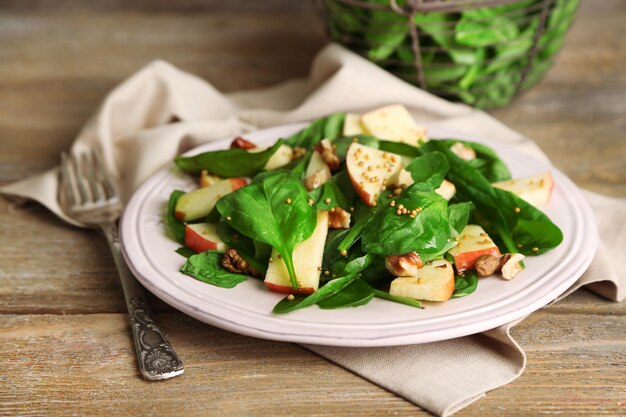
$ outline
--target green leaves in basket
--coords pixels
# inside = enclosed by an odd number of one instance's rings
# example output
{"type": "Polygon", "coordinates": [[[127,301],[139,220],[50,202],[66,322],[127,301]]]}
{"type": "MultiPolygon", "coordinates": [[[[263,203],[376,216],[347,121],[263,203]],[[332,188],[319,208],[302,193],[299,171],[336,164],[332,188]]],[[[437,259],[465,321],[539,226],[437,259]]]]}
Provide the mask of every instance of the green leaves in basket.
{"type": "MultiPolygon", "coordinates": [[[[540,38],[536,39],[540,26],[543,0],[519,0],[508,4],[446,12],[414,13],[412,17],[419,37],[420,60],[428,89],[436,93],[461,100],[478,107],[495,107],[504,105],[511,101],[520,88],[525,89],[535,84],[549,67],[553,56],[561,48],[565,34],[570,26],[579,0],[557,0],[551,5],[545,27],[540,38]],[[537,41],[536,57],[528,59],[537,41]]],[[[407,15],[399,14],[392,10],[389,0],[369,0],[366,7],[335,0],[324,0],[329,31],[332,38],[358,52],[406,81],[417,83],[413,44],[407,15]]],[[[399,7],[407,7],[408,1],[397,0],[399,7]]]]}

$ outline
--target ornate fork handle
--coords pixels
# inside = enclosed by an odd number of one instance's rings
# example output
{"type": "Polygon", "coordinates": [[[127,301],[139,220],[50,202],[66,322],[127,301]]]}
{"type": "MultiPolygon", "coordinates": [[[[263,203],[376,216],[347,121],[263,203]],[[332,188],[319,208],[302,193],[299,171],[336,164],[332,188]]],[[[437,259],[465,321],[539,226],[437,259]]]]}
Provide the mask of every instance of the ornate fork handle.
{"type": "Polygon", "coordinates": [[[110,246],[122,285],[130,318],[139,367],[144,378],[151,380],[158,380],[170,378],[183,373],[184,369],[183,364],[152,317],[153,316],[146,299],[142,288],[130,271],[123,257],[118,236],[117,222],[113,222],[101,227],[110,246]]]}

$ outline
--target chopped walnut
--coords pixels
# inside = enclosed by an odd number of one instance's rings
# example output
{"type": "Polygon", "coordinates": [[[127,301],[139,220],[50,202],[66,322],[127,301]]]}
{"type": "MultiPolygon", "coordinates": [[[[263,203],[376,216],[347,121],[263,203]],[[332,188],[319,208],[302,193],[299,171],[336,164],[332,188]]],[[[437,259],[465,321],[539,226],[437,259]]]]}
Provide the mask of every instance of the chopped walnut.
{"type": "Polygon", "coordinates": [[[339,167],[340,163],[339,157],[337,155],[335,149],[332,144],[328,139],[323,139],[315,146],[315,150],[319,152],[331,171],[335,170],[339,167]]]}
{"type": "Polygon", "coordinates": [[[202,188],[210,186],[220,181],[221,179],[220,177],[215,175],[209,174],[207,170],[202,170],[201,173],[199,180],[199,187],[202,188]]]}
{"type": "Polygon", "coordinates": [[[252,276],[257,277],[262,274],[258,271],[251,265],[238,253],[236,249],[231,248],[227,250],[222,259],[222,266],[229,271],[233,273],[244,274],[252,276]]]}
{"type": "Polygon", "coordinates": [[[329,211],[329,228],[334,229],[348,229],[350,226],[351,214],[345,210],[339,207],[335,208],[331,208],[329,211]]]}
{"type": "Polygon", "coordinates": [[[473,148],[466,145],[461,142],[457,142],[451,146],[450,150],[460,158],[464,160],[472,160],[476,158],[476,153],[473,148]]]}
{"type": "Polygon", "coordinates": [[[507,280],[511,280],[523,269],[520,263],[525,257],[524,255],[517,253],[513,254],[507,254],[502,257],[500,264],[502,265],[501,268],[502,277],[507,280]]]}
{"type": "Polygon", "coordinates": [[[488,254],[486,254],[477,258],[474,265],[474,268],[478,276],[483,277],[492,275],[501,269],[500,257],[488,254]]]}
{"type": "Polygon", "coordinates": [[[242,137],[236,137],[231,143],[230,148],[237,148],[245,150],[253,149],[257,147],[256,144],[253,143],[242,137]]]}
{"type": "Polygon", "coordinates": [[[306,148],[299,146],[297,146],[293,148],[292,159],[298,159],[304,156],[306,153],[307,152],[306,148]]]}
{"type": "Polygon", "coordinates": [[[423,263],[416,251],[402,255],[388,256],[385,259],[385,264],[388,271],[395,276],[404,277],[415,277],[418,273],[418,269],[422,267],[423,263]]]}

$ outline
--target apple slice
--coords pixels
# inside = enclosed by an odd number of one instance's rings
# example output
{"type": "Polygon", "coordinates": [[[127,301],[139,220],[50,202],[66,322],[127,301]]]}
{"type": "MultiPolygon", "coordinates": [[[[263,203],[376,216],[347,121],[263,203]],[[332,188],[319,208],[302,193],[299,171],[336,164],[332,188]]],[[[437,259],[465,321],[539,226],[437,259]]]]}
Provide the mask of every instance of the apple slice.
{"type": "MultiPolygon", "coordinates": [[[[395,185],[400,187],[405,188],[413,184],[414,182],[410,172],[402,168],[388,180],[388,184],[395,185]]],[[[444,179],[440,186],[434,191],[449,201],[456,193],[456,188],[453,183],[449,181],[444,179]]]]}
{"type": "Polygon", "coordinates": [[[460,272],[469,269],[473,269],[476,259],[483,255],[491,255],[500,257],[500,251],[493,241],[480,225],[467,225],[463,230],[458,238],[458,245],[449,250],[449,254],[454,257],[456,269],[460,272]]]}
{"type": "Polygon", "coordinates": [[[344,120],[343,131],[343,136],[349,136],[356,135],[364,133],[360,123],[360,115],[352,113],[347,113],[344,120]]]}
{"type": "Polygon", "coordinates": [[[553,188],[554,188],[554,181],[550,172],[545,172],[545,173],[533,176],[493,183],[493,187],[512,192],[529,203],[535,206],[540,206],[546,204],[550,200],[553,188]]]}
{"type": "Polygon", "coordinates": [[[436,260],[426,264],[421,268],[417,270],[417,276],[413,277],[399,277],[394,279],[391,283],[389,291],[391,295],[406,297],[419,300],[434,301],[446,301],[450,298],[454,290],[454,270],[451,264],[446,260],[436,260]]]}
{"type": "Polygon", "coordinates": [[[324,160],[321,154],[317,151],[313,151],[312,155],[306,170],[304,183],[307,190],[311,191],[319,187],[331,179],[331,173],[330,169],[324,160]]]}
{"type": "Polygon", "coordinates": [[[283,143],[269,159],[263,168],[268,171],[275,170],[289,164],[292,160],[293,154],[293,148],[290,146],[283,143]]]}
{"type": "Polygon", "coordinates": [[[439,188],[438,188],[434,191],[449,201],[455,194],[456,193],[456,189],[455,185],[451,182],[444,179],[439,188]]]}
{"type": "Polygon", "coordinates": [[[215,175],[209,174],[207,170],[202,170],[199,179],[198,185],[202,188],[210,186],[215,184],[221,180],[223,179],[215,175]]]}
{"type": "Polygon", "coordinates": [[[272,250],[271,260],[268,267],[265,278],[265,284],[270,290],[281,293],[302,294],[310,294],[318,290],[322,263],[323,255],[328,229],[328,212],[324,211],[319,211],[317,215],[317,225],[312,235],[306,240],[302,242],[295,247],[293,252],[294,268],[299,284],[299,288],[293,288],[290,279],[286,266],[283,260],[275,249],[272,250]]]}
{"type": "Polygon", "coordinates": [[[209,214],[213,209],[216,203],[221,197],[248,184],[245,178],[230,178],[218,182],[208,187],[200,188],[182,195],[178,200],[175,209],[175,217],[181,221],[192,221],[203,217],[209,214]]]}
{"type": "Polygon", "coordinates": [[[403,168],[402,168],[393,175],[388,179],[388,184],[393,185],[399,187],[406,188],[414,183],[411,173],[403,168]]]}
{"type": "Polygon", "coordinates": [[[349,148],[346,159],[347,170],[352,183],[355,189],[363,201],[369,206],[375,206],[379,196],[386,186],[390,178],[394,176],[398,171],[402,169],[401,159],[399,155],[382,151],[356,143],[352,143],[349,148]]]}
{"type": "Polygon", "coordinates": [[[368,112],[361,117],[361,124],[365,132],[381,139],[392,141],[405,143],[414,146],[419,146],[421,141],[425,138],[426,129],[416,124],[413,118],[408,111],[403,105],[397,104],[387,106],[368,112]]]}
{"type": "Polygon", "coordinates": [[[461,159],[468,161],[472,160],[476,158],[476,153],[474,149],[468,146],[461,142],[456,142],[450,147],[450,151],[451,151],[457,156],[461,159]]]}
{"type": "Polygon", "coordinates": [[[193,250],[197,253],[203,252],[209,250],[217,250],[223,252],[227,250],[227,245],[223,242],[222,242],[217,233],[216,225],[211,223],[196,223],[194,224],[189,224],[185,226],[185,246],[193,250]]]}

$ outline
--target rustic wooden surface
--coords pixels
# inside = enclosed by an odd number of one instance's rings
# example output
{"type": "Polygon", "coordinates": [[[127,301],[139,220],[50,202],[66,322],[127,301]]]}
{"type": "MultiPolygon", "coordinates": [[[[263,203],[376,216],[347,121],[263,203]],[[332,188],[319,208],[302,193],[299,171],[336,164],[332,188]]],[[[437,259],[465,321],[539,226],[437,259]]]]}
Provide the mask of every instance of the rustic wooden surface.
{"type": "MultiPolygon", "coordinates": [[[[209,327],[154,300],[162,324],[186,365],[185,376],[160,383],[146,383],[138,376],[120,287],[105,242],[91,232],[68,227],[37,205],[16,207],[0,199],[0,356],[0,415],[240,415],[429,415],[412,404],[292,344],[252,339],[209,327]]],[[[306,75],[312,56],[326,43],[322,27],[307,1],[274,0],[261,2],[193,0],[155,1],[3,0],[0,4],[0,183],[7,183],[55,166],[60,155],[109,89],[146,63],[160,57],[213,82],[219,89],[231,90],[266,86],[290,77],[306,75]]],[[[538,141],[555,163],[582,187],[626,198],[626,38],[623,31],[626,9],[624,0],[585,0],[559,60],[542,83],[511,106],[492,112],[497,118],[538,141]]],[[[563,414],[573,416],[625,414],[626,406],[626,308],[581,290],[564,301],[535,313],[512,331],[528,354],[528,368],[521,378],[459,412],[459,416],[563,414]]]]}

